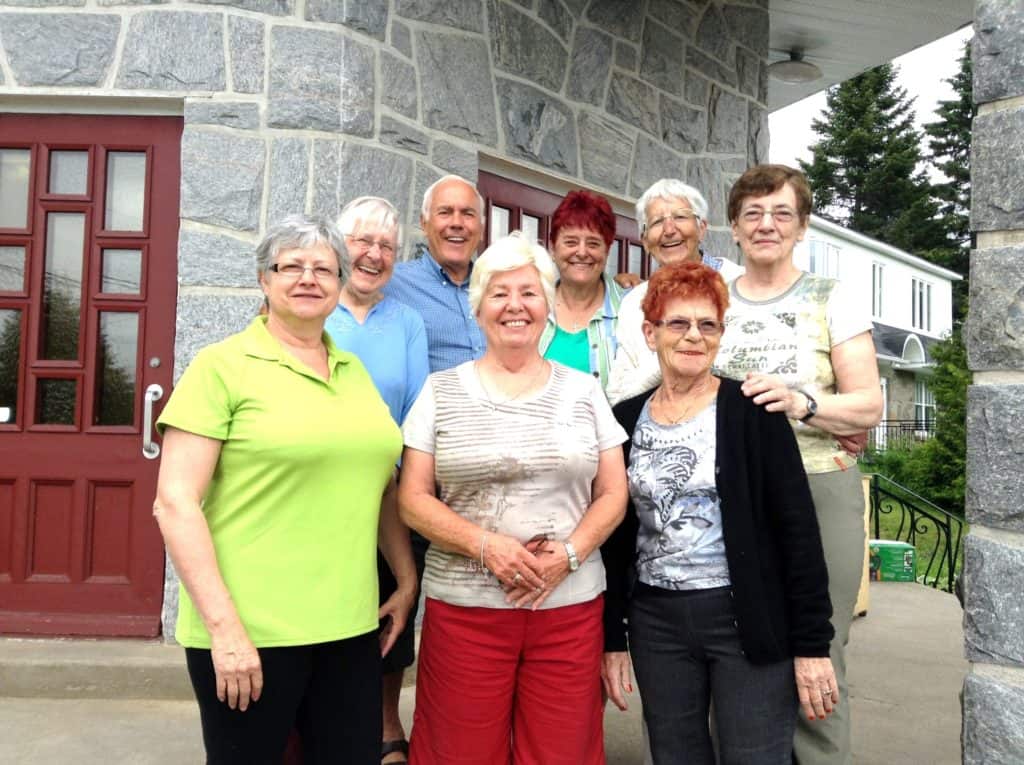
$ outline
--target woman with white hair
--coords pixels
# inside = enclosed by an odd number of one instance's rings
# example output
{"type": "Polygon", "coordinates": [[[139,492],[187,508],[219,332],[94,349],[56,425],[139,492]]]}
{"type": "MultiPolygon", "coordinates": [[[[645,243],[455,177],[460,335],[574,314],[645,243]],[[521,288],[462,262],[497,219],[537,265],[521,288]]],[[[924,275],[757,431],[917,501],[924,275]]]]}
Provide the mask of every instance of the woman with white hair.
{"type": "MultiPolygon", "coordinates": [[[[680,180],[671,178],[658,180],[646,190],[636,202],[636,217],[644,249],[653,257],[659,267],[684,262],[701,262],[719,272],[727,284],[743,273],[743,268],[728,260],[703,253],[700,246],[708,228],[708,204],[700,191],[680,180]]],[[[651,389],[662,381],[657,355],[648,348],[642,328],[644,318],[641,305],[647,291],[647,283],[640,283],[623,298],[619,308],[617,334],[617,348],[606,392],[613,405],[625,399],[651,389]]]]}
{"type": "Polygon", "coordinates": [[[581,765],[603,764],[601,663],[604,572],[599,547],[623,518],[627,494],[621,445],[626,436],[613,417],[597,379],[541,357],[537,344],[553,302],[556,270],[547,251],[515,234],[493,243],[474,264],[468,298],[488,343],[484,357],[431,375],[404,424],[405,444],[398,502],[403,520],[430,540],[423,583],[427,600],[421,640],[410,762],[416,764],[463,762],[569,762],[581,765]]]}

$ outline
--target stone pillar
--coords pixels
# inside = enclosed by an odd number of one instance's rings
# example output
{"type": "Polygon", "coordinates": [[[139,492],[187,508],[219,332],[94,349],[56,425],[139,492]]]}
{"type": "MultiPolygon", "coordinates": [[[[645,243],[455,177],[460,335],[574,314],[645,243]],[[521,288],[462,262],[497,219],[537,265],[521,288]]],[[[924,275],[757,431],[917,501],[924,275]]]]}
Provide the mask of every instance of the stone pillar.
{"type": "Polygon", "coordinates": [[[1024,510],[1024,443],[1020,429],[1024,418],[1024,0],[976,0],[973,52],[974,96],[979,109],[972,133],[972,229],[978,234],[971,260],[970,308],[966,336],[969,365],[975,377],[968,394],[967,431],[967,516],[972,529],[965,542],[965,654],[972,664],[964,685],[963,763],[1019,763],[1024,757],[1024,510]]]}

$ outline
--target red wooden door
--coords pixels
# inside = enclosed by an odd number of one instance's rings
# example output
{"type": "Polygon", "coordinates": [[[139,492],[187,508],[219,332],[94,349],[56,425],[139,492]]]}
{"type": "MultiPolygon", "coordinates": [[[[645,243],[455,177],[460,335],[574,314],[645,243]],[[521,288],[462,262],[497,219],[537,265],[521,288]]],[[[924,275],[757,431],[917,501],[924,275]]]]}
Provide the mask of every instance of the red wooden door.
{"type": "Polygon", "coordinates": [[[175,316],[181,120],[177,118],[15,115],[0,114],[0,633],[148,636],[159,634],[164,570],[163,546],[151,511],[159,462],[143,454],[147,389],[157,385],[168,393],[172,384],[175,316]]]}

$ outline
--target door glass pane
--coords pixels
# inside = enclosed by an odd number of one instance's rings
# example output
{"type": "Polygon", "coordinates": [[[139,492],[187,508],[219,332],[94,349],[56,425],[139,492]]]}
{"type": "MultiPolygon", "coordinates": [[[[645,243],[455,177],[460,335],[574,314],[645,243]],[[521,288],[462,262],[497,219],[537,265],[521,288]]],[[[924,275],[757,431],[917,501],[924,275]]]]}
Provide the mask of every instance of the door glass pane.
{"type": "Polygon", "coordinates": [[[0,246],[0,291],[24,292],[25,258],[25,248],[21,246],[0,246]]]}
{"type": "Polygon", "coordinates": [[[107,178],[104,229],[116,231],[141,231],[143,226],[143,213],[145,206],[146,155],[142,152],[110,152],[107,159],[107,178]]]}
{"type": "Polygon", "coordinates": [[[81,213],[60,213],[52,212],[47,214],[47,233],[45,263],[45,281],[43,307],[42,359],[78,359],[80,314],[85,224],[85,215],[81,213]]]}
{"type": "Polygon", "coordinates": [[[641,246],[633,243],[629,243],[628,248],[628,271],[633,274],[642,275],[643,251],[641,246]]]}
{"type": "Polygon", "coordinates": [[[77,381],[64,379],[38,379],[36,424],[51,424],[74,425],[75,404],[77,381]]]}
{"type": "Polygon", "coordinates": [[[97,347],[97,395],[94,422],[100,425],[131,425],[134,421],[134,411],[138,330],[138,314],[122,312],[100,312],[99,317],[99,335],[97,347]]]}
{"type": "Polygon", "coordinates": [[[501,237],[506,236],[509,232],[510,212],[508,209],[492,204],[488,223],[489,237],[488,242],[492,243],[501,237]]]}
{"type": "Polygon", "coordinates": [[[87,194],[88,180],[88,162],[89,156],[87,151],[54,151],[50,153],[49,192],[53,194],[83,195],[87,194]]]}
{"type": "Polygon", "coordinates": [[[18,380],[20,364],[21,310],[0,309],[0,424],[15,422],[17,411],[18,380]]]}
{"type": "Polygon", "coordinates": [[[102,259],[102,275],[101,292],[109,294],[139,294],[141,286],[141,251],[128,249],[104,249],[102,259]]]}
{"type": "Polygon", "coordinates": [[[609,248],[609,252],[605,268],[605,273],[611,277],[613,277],[619,273],[618,265],[620,242],[614,238],[609,248]]]}
{"type": "Polygon", "coordinates": [[[540,219],[529,214],[523,213],[521,217],[522,218],[521,225],[522,231],[526,239],[531,242],[543,243],[540,242],[540,219]]]}
{"type": "Polygon", "coordinates": [[[0,149],[0,222],[0,228],[27,228],[28,196],[30,172],[30,149],[0,149]]]}

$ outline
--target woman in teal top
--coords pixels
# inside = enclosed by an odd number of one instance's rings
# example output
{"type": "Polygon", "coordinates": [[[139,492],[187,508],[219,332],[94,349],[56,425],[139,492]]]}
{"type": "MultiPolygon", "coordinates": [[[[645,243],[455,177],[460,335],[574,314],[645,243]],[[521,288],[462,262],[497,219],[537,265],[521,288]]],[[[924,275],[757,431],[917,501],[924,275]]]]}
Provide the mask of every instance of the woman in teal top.
{"type": "Polygon", "coordinates": [[[549,238],[550,250],[559,272],[555,304],[540,340],[540,350],[543,356],[599,378],[603,388],[607,386],[611,362],[615,355],[617,316],[623,292],[614,281],[605,275],[605,267],[615,232],[615,216],[607,200],[587,190],[576,190],[568,193],[553,213],[549,238]]]}
{"type": "Polygon", "coordinates": [[[394,510],[380,506],[401,448],[401,435],[365,368],[354,355],[337,349],[324,330],[324,321],[336,305],[346,266],[340,233],[328,222],[293,216],[268,233],[257,249],[258,278],[269,308],[244,331],[200,351],[178,383],[158,422],[164,441],[154,512],[182,585],[176,637],[183,647],[200,711],[208,763],[280,763],[291,727],[298,726],[309,762],[369,762],[379,761],[381,726],[379,617],[386,614],[400,628],[408,610],[378,608],[376,566],[377,537],[391,565],[406,573],[413,567],[407,535],[394,510]]]}

